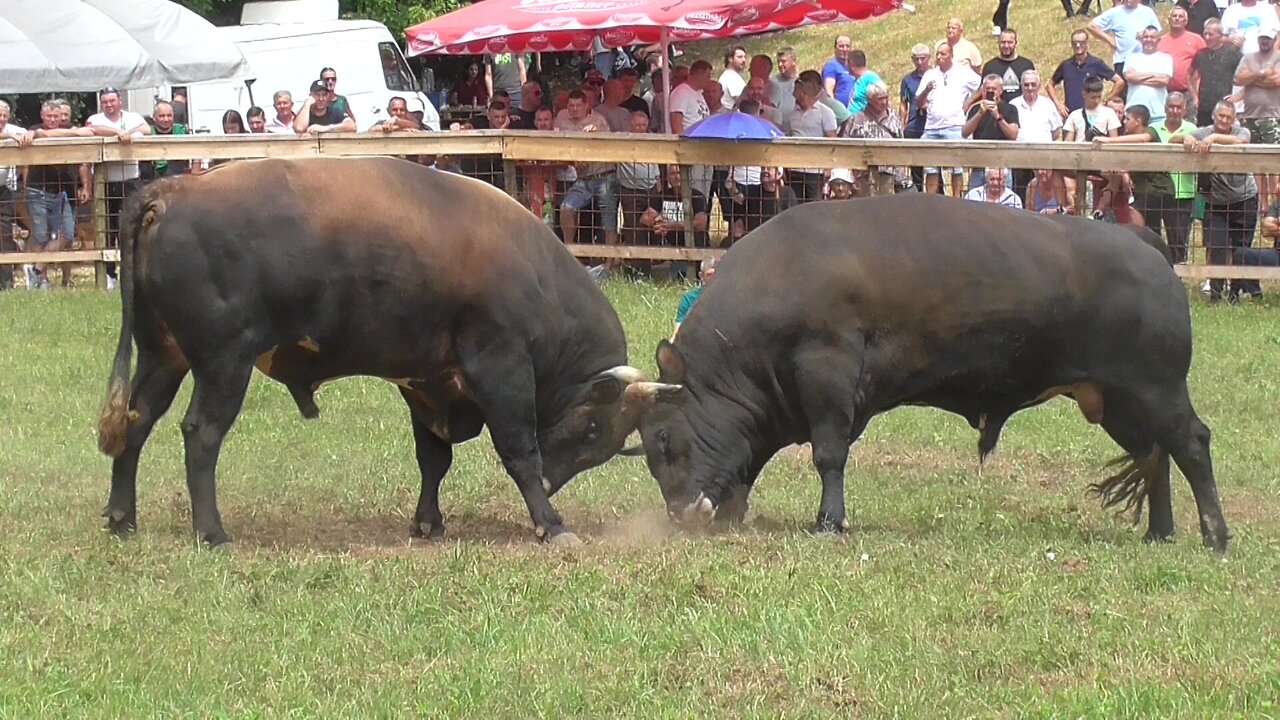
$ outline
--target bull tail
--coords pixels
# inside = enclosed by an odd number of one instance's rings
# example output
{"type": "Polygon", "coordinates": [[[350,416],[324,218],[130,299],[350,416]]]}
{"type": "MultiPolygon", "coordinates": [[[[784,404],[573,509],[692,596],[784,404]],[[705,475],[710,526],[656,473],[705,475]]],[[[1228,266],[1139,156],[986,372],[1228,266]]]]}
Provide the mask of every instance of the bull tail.
{"type": "Polygon", "coordinates": [[[137,241],[144,229],[155,222],[163,211],[163,203],[156,200],[157,194],[145,191],[138,194],[126,208],[120,224],[119,241],[120,250],[119,277],[122,311],[121,328],[109,383],[107,399],[99,421],[98,439],[101,452],[112,457],[119,457],[125,450],[129,423],[136,417],[136,412],[130,411],[130,377],[136,301],[135,294],[137,262],[137,241]]]}
{"type": "Polygon", "coordinates": [[[1117,473],[1097,483],[1090,484],[1088,493],[1100,499],[1104,508],[1117,508],[1117,515],[1123,515],[1132,511],[1132,521],[1136,525],[1140,519],[1152,487],[1158,478],[1162,459],[1167,459],[1169,453],[1157,444],[1145,458],[1126,455],[1118,457],[1107,463],[1108,467],[1123,466],[1117,473]]]}

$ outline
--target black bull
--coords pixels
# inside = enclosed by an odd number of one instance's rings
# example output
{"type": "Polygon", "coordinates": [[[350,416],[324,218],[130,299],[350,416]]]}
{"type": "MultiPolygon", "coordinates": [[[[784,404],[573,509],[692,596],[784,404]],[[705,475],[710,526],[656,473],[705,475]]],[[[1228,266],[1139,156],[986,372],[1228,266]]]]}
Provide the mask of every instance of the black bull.
{"type": "Polygon", "coordinates": [[[804,205],[775,217],[728,252],[672,344],[663,342],[656,353],[663,383],[682,384],[642,414],[641,429],[647,461],[674,518],[741,520],[751,486],[769,457],[788,444],[812,442],[813,461],[823,483],[817,528],[833,532],[845,529],[844,472],[849,449],[874,416],[900,405],[926,405],[959,414],[979,431],[982,456],[994,449],[1003,424],[1014,413],[1060,394],[1072,397],[1090,422],[1100,424],[1125,452],[1129,462],[1118,474],[1093,486],[1106,504],[1141,511],[1145,500],[1150,504],[1147,540],[1165,539],[1173,533],[1169,455],[1192,485],[1204,542],[1224,552],[1229,538],[1212,471],[1209,431],[1193,410],[1186,385],[1193,345],[1186,290],[1170,267],[1168,249],[1151,232],[1071,218],[1055,218],[988,205],[925,195],[908,194],[874,199],[804,205]]]}
{"type": "Polygon", "coordinates": [[[162,181],[142,192],[122,220],[122,329],[101,423],[100,447],[114,458],[110,496],[105,511],[110,529],[122,534],[136,527],[136,477],[139,454],[155,422],[166,412],[188,371],[195,378],[192,402],[181,424],[195,534],[212,546],[228,541],[216,506],[214,474],[222,440],[239,413],[254,366],[286,386],[305,417],[317,416],[313,391],[324,381],[351,375],[381,376],[397,384],[409,410],[423,484],[411,532],[435,537],[444,531],[437,490],[452,461],[452,444],[475,437],[487,424],[496,450],[527,505],[538,537],[573,541],[548,498],[575,474],[612,458],[635,426],[648,383],[626,363],[626,342],[616,313],[582,268],[538,219],[490,185],[395,159],[241,161],[201,176],[162,181]],[[138,366],[129,384],[132,342],[138,347],[138,366]]]}

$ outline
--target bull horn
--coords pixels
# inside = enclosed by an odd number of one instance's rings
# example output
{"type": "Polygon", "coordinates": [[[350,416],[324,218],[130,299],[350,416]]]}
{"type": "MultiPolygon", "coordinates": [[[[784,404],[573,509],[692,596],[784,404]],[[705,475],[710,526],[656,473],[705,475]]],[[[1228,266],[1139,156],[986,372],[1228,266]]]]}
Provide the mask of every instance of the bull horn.
{"type": "Polygon", "coordinates": [[[593,381],[609,378],[615,379],[627,384],[639,382],[647,382],[648,378],[642,371],[634,367],[627,365],[620,365],[598,373],[593,379],[593,381]]]}
{"type": "Polygon", "coordinates": [[[618,456],[633,457],[644,456],[645,453],[643,445],[632,445],[634,446],[624,448],[618,452],[618,456]]]}
{"type": "Polygon", "coordinates": [[[683,390],[684,385],[645,381],[629,383],[624,393],[624,402],[645,404],[654,402],[665,396],[670,396],[683,390]]]}

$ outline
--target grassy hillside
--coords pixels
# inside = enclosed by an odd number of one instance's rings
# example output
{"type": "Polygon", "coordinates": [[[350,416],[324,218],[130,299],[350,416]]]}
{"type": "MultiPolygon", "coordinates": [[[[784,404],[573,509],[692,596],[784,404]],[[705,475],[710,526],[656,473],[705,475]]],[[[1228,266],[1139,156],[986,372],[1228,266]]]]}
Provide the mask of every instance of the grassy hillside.
{"type": "MultiPolygon", "coordinates": [[[[965,36],[979,46],[984,60],[997,54],[996,40],[990,33],[995,3],[989,0],[923,0],[915,3],[915,14],[900,11],[869,21],[808,27],[789,32],[768,34],[731,42],[703,42],[690,44],[685,48],[689,58],[705,57],[720,69],[724,47],[739,43],[745,45],[749,54],[765,53],[772,57],[781,46],[790,45],[796,49],[802,69],[818,69],[831,55],[835,36],[845,33],[852,38],[854,47],[866,52],[870,66],[895,90],[902,75],[911,70],[910,47],[918,42],[935,43],[943,38],[948,18],[958,17],[965,23],[965,36]]],[[[1064,20],[1061,6],[1049,0],[1037,2],[1015,2],[1010,7],[1010,25],[1019,32],[1021,54],[1035,62],[1038,68],[1051,70],[1071,53],[1068,38],[1073,29],[1086,25],[1086,20],[1064,20]]],[[[1109,60],[1108,48],[1095,40],[1091,42],[1091,51],[1109,60]]],[[[1158,13],[1163,17],[1170,5],[1161,5],[1158,13]]]]}

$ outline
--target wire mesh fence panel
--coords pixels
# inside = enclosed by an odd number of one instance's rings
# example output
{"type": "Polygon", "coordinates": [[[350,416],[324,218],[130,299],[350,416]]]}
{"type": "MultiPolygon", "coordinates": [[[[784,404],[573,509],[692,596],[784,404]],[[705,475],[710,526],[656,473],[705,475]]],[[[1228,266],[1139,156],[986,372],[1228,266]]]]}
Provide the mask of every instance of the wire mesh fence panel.
{"type": "Polygon", "coordinates": [[[840,140],[743,144],[679,140],[662,136],[586,133],[465,131],[458,132],[301,138],[203,137],[140,140],[126,146],[111,140],[46,142],[23,148],[0,142],[0,166],[11,165],[16,171],[0,189],[0,284],[49,288],[61,282],[59,266],[71,265],[68,282],[79,282],[89,271],[75,265],[94,264],[99,285],[114,285],[121,216],[130,197],[147,184],[168,177],[205,173],[253,157],[391,155],[486,182],[506,193],[540,219],[586,265],[671,276],[687,275],[684,263],[716,255],[790,207],[810,202],[861,202],[863,198],[930,190],[1045,214],[1070,214],[1148,227],[1165,239],[1182,276],[1196,278],[1214,298],[1237,299],[1258,294],[1261,286],[1242,267],[1256,267],[1267,282],[1277,278],[1276,177],[1256,172],[1273,162],[1266,147],[1192,155],[1169,147],[1137,151],[1130,147],[1058,143],[1046,146],[1011,143],[840,140]],[[1036,165],[1071,164],[1072,170],[1047,169],[1036,165]],[[982,167],[995,158],[1000,166],[982,167]]]}

